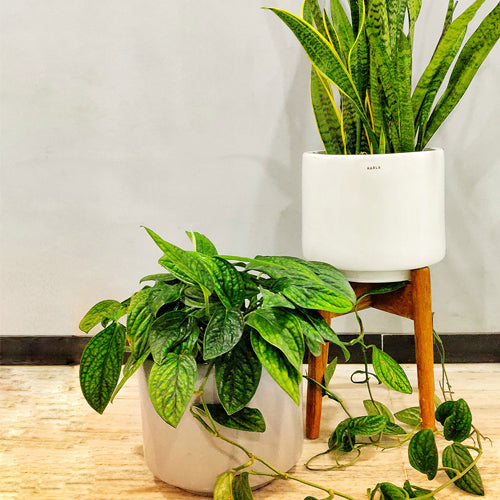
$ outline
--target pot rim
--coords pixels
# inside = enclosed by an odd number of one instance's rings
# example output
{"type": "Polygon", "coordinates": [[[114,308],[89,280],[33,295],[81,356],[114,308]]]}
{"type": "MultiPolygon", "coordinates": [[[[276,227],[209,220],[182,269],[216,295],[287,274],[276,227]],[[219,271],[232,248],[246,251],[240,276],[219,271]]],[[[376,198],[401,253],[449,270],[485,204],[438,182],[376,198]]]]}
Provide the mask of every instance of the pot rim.
{"type": "Polygon", "coordinates": [[[303,153],[303,156],[314,156],[320,158],[327,158],[331,157],[340,158],[358,158],[362,159],[391,157],[391,158],[399,156],[403,157],[408,156],[427,155],[433,153],[444,153],[443,148],[436,147],[434,148],[426,148],[422,151],[404,152],[395,153],[375,154],[328,154],[323,150],[307,151],[303,153]]]}

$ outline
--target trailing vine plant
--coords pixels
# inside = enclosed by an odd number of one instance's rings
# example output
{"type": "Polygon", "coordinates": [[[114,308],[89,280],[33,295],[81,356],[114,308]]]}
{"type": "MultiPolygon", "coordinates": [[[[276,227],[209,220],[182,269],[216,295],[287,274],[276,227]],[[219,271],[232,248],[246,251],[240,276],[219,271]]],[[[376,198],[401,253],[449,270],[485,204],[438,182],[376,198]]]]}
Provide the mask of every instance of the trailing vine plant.
{"type": "MultiPolygon", "coordinates": [[[[373,398],[371,387],[373,380],[401,393],[412,393],[411,385],[402,367],[390,356],[373,345],[366,344],[363,324],[356,307],[365,296],[357,298],[346,278],[331,265],[289,257],[258,256],[253,259],[218,254],[213,244],[200,233],[188,232],[194,251],[186,251],[164,240],[151,230],[146,230],[163,252],[159,262],[168,272],[146,276],[141,281],[156,283],[145,286],[124,301],[104,300],[92,307],[79,324],[85,333],[100,324],[102,328],[89,342],[82,355],[80,371],[82,393],[92,408],[101,413],[135,371],[150,357],[153,362],[148,385],[153,406],[164,421],[175,428],[187,410],[210,434],[242,450],[247,456],[246,462],[222,474],[215,483],[215,500],[247,500],[253,498],[249,482],[249,475],[263,475],[278,479],[297,481],[323,492],[325,500],[337,497],[356,500],[346,493],[277,470],[274,466],[224,435],[219,426],[255,432],[265,431],[265,421],[259,409],[247,407],[256,390],[263,367],[296,403],[300,403],[301,366],[306,346],[315,356],[320,354],[322,344],[327,341],[336,345],[348,361],[352,345],[360,346],[364,357],[364,369],[353,373],[353,381],[367,385],[368,397],[363,403],[367,414],[353,416],[343,401],[327,387],[334,376],[337,358],[327,367],[322,385],[325,396],[337,402],[347,414],[331,433],[325,454],[331,454],[336,462],[332,468],[353,465],[365,447],[392,448],[408,443],[409,464],[432,480],[441,470],[450,478],[435,490],[429,490],[406,482],[400,486],[383,481],[368,491],[368,499],[397,500],[411,498],[431,499],[444,488],[452,484],[465,491],[478,495],[485,494],[476,464],[482,453],[480,432],[473,426],[470,409],[463,399],[455,400],[444,368],[444,349],[439,337],[435,335],[443,366],[442,390],[444,402],[437,401],[436,418],[444,427],[440,432],[420,428],[419,407],[410,407],[393,414],[385,405],[373,398]],[[359,336],[349,342],[342,342],[317,311],[355,312],[360,328],[359,336]],[[213,371],[220,404],[206,402],[204,387],[213,371]],[[450,443],[443,451],[440,468],[435,434],[443,435],[450,443]],[[198,365],[207,366],[206,373],[197,388],[198,365]],[[250,467],[257,462],[267,466],[268,472],[253,471],[250,467]],[[125,350],[129,353],[120,378],[125,350]],[[125,325],[120,321],[126,315],[125,325]]],[[[391,283],[367,293],[386,293],[402,287],[406,283],[391,283]]],[[[316,456],[305,464],[313,471],[316,456]]]]}

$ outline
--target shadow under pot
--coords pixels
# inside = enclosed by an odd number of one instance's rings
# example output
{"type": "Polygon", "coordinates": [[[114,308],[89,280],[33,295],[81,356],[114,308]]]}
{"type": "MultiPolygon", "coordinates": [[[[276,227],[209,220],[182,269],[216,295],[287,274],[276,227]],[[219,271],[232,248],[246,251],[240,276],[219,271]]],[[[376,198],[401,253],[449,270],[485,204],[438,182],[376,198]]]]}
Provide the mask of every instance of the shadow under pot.
{"type": "MultiPolygon", "coordinates": [[[[211,435],[187,410],[176,428],[169,426],[156,412],[149,397],[148,381],[153,361],[147,360],[139,373],[139,384],[145,460],[152,473],[158,478],[169,484],[200,495],[211,495],[219,475],[248,461],[247,456],[238,448],[211,435]]],[[[263,368],[260,384],[254,396],[247,406],[253,408],[257,408],[262,412],[266,425],[266,430],[262,433],[237,430],[218,425],[224,436],[242,445],[251,452],[264,459],[279,470],[288,471],[297,463],[301,455],[303,442],[303,424],[302,409],[278,385],[263,368]]],[[[211,374],[205,387],[205,398],[207,403],[219,403],[213,374],[211,374]]],[[[267,476],[250,476],[250,484],[253,489],[260,488],[272,480],[267,476]]],[[[198,387],[206,372],[206,366],[198,365],[198,387]]],[[[271,472],[260,464],[254,464],[250,469],[263,472],[271,472]]],[[[193,398],[190,404],[200,402],[193,398]]]]}

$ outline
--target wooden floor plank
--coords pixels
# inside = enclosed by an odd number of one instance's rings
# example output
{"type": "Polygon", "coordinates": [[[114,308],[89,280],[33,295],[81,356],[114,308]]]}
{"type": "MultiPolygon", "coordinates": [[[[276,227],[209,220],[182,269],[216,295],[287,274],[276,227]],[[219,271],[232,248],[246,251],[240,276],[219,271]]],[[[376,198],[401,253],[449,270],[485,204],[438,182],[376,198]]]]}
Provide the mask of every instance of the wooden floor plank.
{"type": "MultiPolygon", "coordinates": [[[[2,366],[0,373],[0,500],[61,499],[138,499],[145,500],[198,498],[191,494],[167,485],[153,477],[143,461],[137,385],[133,378],[103,415],[99,415],[87,406],[80,393],[77,366],[2,366]]],[[[324,405],[321,433],[317,441],[305,441],[303,457],[292,473],[309,481],[326,485],[349,494],[359,500],[366,498],[366,488],[381,480],[402,483],[407,477],[424,487],[427,481],[407,464],[406,447],[382,452],[367,449],[355,467],[329,472],[312,472],[305,469],[304,462],[313,455],[325,449],[329,433],[344,416],[337,403],[327,400],[324,405]]],[[[485,450],[480,469],[485,485],[487,499],[500,500],[500,364],[449,365],[448,371],[457,397],[463,397],[470,403],[476,426],[493,440],[493,444],[484,443],[485,450]]],[[[366,389],[349,382],[349,375],[357,366],[340,365],[333,379],[331,389],[345,400],[354,416],[364,413],[362,403],[366,389]]],[[[292,482],[277,481],[254,493],[256,499],[285,500],[303,499],[307,495],[317,495],[314,489],[292,482]]],[[[374,389],[374,397],[389,404],[395,411],[417,404],[417,395],[397,394],[377,385],[374,389]]],[[[438,499],[471,499],[469,495],[450,488],[438,495],[438,499]]],[[[406,365],[412,384],[416,386],[415,366],[406,365]]],[[[330,457],[323,457],[316,463],[327,466],[332,463],[330,457]]],[[[444,479],[440,474],[432,484],[437,485],[444,479]]],[[[435,372],[439,380],[439,366],[435,372]]]]}

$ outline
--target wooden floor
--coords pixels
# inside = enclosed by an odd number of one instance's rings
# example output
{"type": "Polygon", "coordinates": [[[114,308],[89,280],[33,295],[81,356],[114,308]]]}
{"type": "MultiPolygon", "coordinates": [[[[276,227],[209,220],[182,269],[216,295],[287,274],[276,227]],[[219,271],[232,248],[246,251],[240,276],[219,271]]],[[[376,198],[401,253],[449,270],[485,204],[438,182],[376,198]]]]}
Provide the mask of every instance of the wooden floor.
{"type": "MultiPolygon", "coordinates": [[[[137,499],[141,500],[198,498],[190,494],[169,486],[154,478],[143,462],[138,399],[135,380],[131,380],[102,417],[90,409],[80,395],[77,367],[45,366],[0,366],[0,499],[137,499]]],[[[367,450],[354,467],[330,472],[309,472],[304,467],[304,460],[325,449],[329,433],[343,416],[337,405],[331,401],[325,401],[320,440],[305,441],[302,459],[293,471],[297,476],[348,493],[357,500],[366,499],[366,487],[372,487],[379,481],[390,481],[401,485],[407,476],[414,483],[424,486],[428,481],[408,465],[406,447],[382,452],[367,450]]],[[[485,451],[480,468],[486,490],[486,498],[492,500],[500,499],[500,364],[449,365],[450,378],[457,397],[464,397],[470,404],[476,426],[494,442],[484,444],[485,451]]],[[[365,388],[349,383],[349,374],[357,367],[343,365],[338,368],[332,383],[335,392],[345,399],[353,414],[364,414],[361,402],[365,397],[365,388]]],[[[276,481],[254,493],[256,499],[302,499],[307,495],[319,495],[316,490],[293,482],[276,481]]],[[[382,387],[375,387],[375,398],[388,404],[395,411],[417,404],[417,394],[410,396],[387,391],[382,387]]],[[[473,497],[452,487],[437,495],[438,499],[469,499],[473,497]]],[[[415,380],[415,367],[411,365],[406,367],[413,384],[415,380]]],[[[440,472],[432,484],[437,485],[445,479],[440,472]]],[[[328,457],[319,462],[325,465],[332,463],[328,457]]]]}

